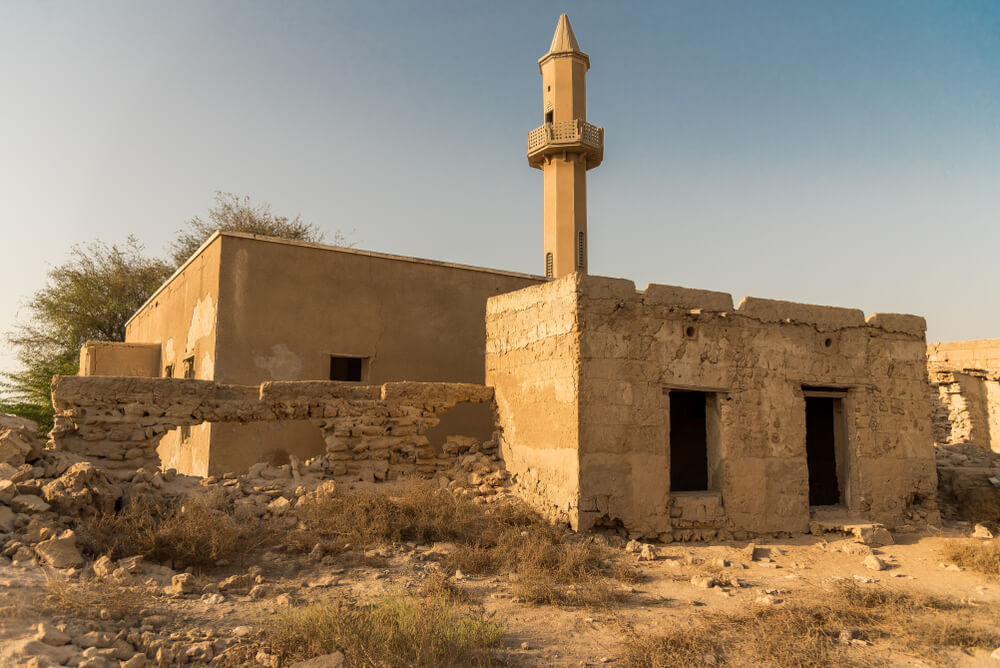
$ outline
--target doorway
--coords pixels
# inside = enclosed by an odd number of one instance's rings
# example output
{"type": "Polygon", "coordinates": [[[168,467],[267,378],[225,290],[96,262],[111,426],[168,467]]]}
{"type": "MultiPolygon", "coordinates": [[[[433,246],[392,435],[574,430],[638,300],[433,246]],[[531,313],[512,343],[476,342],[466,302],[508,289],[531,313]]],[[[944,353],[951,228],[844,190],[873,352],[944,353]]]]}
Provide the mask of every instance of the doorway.
{"type": "Polygon", "coordinates": [[[803,388],[805,402],[806,446],[810,506],[841,505],[844,501],[843,489],[846,476],[846,446],[844,436],[843,405],[844,391],[810,390],[803,388]]]}

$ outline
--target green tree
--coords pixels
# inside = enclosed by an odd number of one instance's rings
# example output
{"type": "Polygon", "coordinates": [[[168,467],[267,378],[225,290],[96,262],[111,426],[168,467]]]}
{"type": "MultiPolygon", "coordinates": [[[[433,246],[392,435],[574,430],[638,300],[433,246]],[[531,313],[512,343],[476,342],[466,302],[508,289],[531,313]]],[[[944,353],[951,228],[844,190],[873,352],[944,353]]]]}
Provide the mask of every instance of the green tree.
{"type": "MultiPolygon", "coordinates": [[[[190,219],[178,233],[178,237],[171,245],[171,253],[175,266],[179,266],[192,256],[210,235],[217,230],[232,231],[319,243],[324,241],[325,235],[317,226],[303,222],[299,214],[292,218],[273,215],[268,203],[252,204],[248,196],[239,197],[231,193],[217,192],[215,196],[215,206],[209,209],[207,220],[197,217],[190,219]]],[[[345,236],[338,230],[334,235],[333,245],[349,245],[345,236]]]]}
{"type": "Polygon", "coordinates": [[[53,412],[49,389],[53,374],[69,375],[77,373],[80,347],[88,340],[123,341],[126,322],[173,271],[173,266],[162,260],[146,256],[143,246],[131,235],[122,246],[95,242],[73,246],[71,259],[49,271],[46,285],[35,292],[26,305],[30,318],[7,334],[7,341],[16,351],[22,370],[12,373],[3,373],[0,382],[0,412],[12,413],[38,421],[42,430],[51,428],[53,412]]]}

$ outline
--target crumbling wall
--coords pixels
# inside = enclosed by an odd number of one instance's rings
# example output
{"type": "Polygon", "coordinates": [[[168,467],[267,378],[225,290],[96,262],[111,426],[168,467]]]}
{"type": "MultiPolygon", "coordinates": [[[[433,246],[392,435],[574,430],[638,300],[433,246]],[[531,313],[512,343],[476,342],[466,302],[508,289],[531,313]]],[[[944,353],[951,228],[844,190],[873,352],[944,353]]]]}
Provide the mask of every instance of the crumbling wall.
{"type": "Polygon", "coordinates": [[[350,475],[372,480],[393,478],[403,474],[432,474],[452,466],[457,455],[462,454],[462,439],[451,439],[443,452],[436,452],[422,433],[439,422],[439,416],[460,402],[485,403],[493,401],[492,388],[464,383],[388,383],[377,387],[329,381],[270,382],[257,386],[226,385],[202,380],[61,376],[54,379],[52,387],[56,418],[51,435],[55,448],[84,456],[111,470],[126,472],[159,466],[158,443],[165,433],[178,427],[204,423],[246,423],[299,420],[309,422],[322,432],[333,475],[350,475]]]}
{"type": "MultiPolygon", "coordinates": [[[[631,281],[576,275],[490,300],[488,311],[488,381],[495,386],[504,425],[505,450],[533,453],[515,468],[544,472],[545,457],[576,454],[578,480],[575,525],[582,530],[597,523],[622,524],[634,533],[670,539],[729,537],[736,532],[806,531],[810,520],[804,387],[836,389],[843,398],[845,463],[839,472],[844,512],[873,521],[896,523],[936,518],[934,457],[930,418],[931,398],[925,370],[924,320],[914,316],[878,313],[866,319],[862,311],[748,298],[734,310],[730,294],[654,285],[639,293],[631,281]],[[670,493],[670,392],[695,389],[711,396],[708,455],[708,489],[698,492],[670,493]],[[547,408],[561,406],[559,420],[521,417],[532,402],[547,408]],[[559,444],[547,433],[528,433],[532,425],[552,425],[560,433],[571,434],[574,414],[578,432],[559,444]],[[560,377],[570,378],[559,401],[554,390],[560,377]],[[540,388],[542,400],[525,399],[540,388]]],[[[569,495],[572,485],[558,491],[569,495]]]]}
{"type": "Polygon", "coordinates": [[[1000,339],[959,341],[929,344],[927,348],[928,374],[937,391],[938,401],[934,415],[935,441],[943,445],[970,443],[1000,453],[1000,339]]]}
{"type": "Polygon", "coordinates": [[[755,532],[806,531],[810,517],[804,386],[842,390],[846,455],[841,482],[843,510],[874,521],[900,523],[934,512],[935,477],[930,418],[930,394],[924,371],[924,320],[914,316],[875,314],[866,319],[862,311],[747,297],[734,310],[729,294],[653,285],[638,293],[631,281],[594,277],[576,278],[581,332],[580,390],[582,506],[594,506],[589,518],[617,517],[629,528],[650,535],[669,533],[675,538],[711,538],[737,529],[755,532]],[[699,390],[713,397],[708,454],[708,490],[670,496],[669,407],[671,390],[699,390]]]}
{"type": "Polygon", "coordinates": [[[576,293],[571,283],[549,283],[490,298],[487,303],[486,383],[494,388],[500,410],[503,458],[507,469],[514,477],[519,495],[547,517],[577,526],[579,492],[577,383],[578,379],[579,334],[575,314],[576,293]]]}

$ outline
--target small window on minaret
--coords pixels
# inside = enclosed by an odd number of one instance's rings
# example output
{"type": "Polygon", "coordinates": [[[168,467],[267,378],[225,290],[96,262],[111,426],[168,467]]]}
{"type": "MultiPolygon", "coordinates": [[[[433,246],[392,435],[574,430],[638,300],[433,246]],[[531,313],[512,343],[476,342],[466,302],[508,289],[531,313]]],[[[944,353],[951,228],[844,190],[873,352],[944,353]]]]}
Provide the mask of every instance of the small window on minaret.
{"type": "Polygon", "coordinates": [[[584,232],[578,232],[578,249],[577,266],[581,268],[584,267],[585,261],[584,236],[584,232]]]}
{"type": "Polygon", "coordinates": [[[548,279],[553,277],[553,255],[551,252],[547,252],[545,258],[545,275],[548,279]]]}
{"type": "Polygon", "coordinates": [[[550,110],[546,112],[544,118],[544,123],[549,124],[553,123],[554,112],[550,110]]]}

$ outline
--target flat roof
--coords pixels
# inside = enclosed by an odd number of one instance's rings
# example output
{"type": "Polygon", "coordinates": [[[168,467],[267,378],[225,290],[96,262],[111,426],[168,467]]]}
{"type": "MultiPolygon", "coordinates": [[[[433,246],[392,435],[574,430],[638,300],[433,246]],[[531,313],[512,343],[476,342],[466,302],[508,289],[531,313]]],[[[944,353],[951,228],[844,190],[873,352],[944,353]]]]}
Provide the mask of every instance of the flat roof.
{"type": "Polygon", "coordinates": [[[215,230],[203,243],[169,278],[165,280],[125,323],[126,327],[171,283],[215,240],[222,237],[231,237],[262,242],[294,246],[339,253],[428,265],[535,280],[541,282],[547,280],[543,276],[441,261],[415,257],[389,254],[338,246],[231,231],[215,230]]]}

